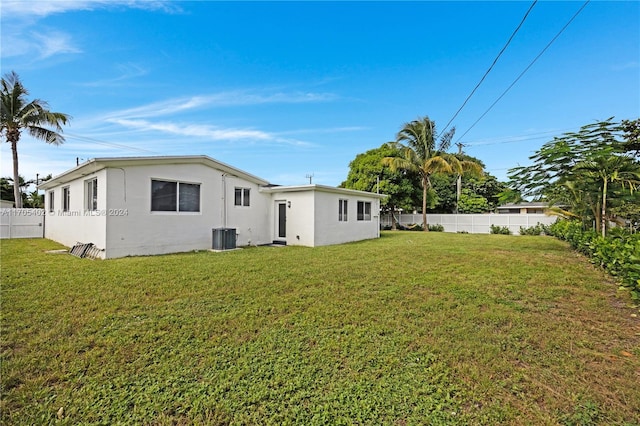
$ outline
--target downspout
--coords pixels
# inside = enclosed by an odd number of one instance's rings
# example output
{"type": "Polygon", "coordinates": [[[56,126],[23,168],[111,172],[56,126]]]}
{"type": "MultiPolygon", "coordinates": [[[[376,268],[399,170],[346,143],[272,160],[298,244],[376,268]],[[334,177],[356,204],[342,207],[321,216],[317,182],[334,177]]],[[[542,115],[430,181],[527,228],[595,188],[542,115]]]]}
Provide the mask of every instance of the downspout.
{"type": "Polygon", "coordinates": [[[227,228],[227,213],[226,194],[226,178],[227,174],[226,173],[222,173],[222,216],[223,228],[227,228]]]}
{"type": "MultiPolygon", "coordinates": [[[[379,198],[376,203],[376,207],[378,212],[377,217],[377,238],[380,238],[381,232],[380,234],[381,216],[381,201],[379,198]]],[[[379,190],[378,193],[379,195],[379,190]]]]}

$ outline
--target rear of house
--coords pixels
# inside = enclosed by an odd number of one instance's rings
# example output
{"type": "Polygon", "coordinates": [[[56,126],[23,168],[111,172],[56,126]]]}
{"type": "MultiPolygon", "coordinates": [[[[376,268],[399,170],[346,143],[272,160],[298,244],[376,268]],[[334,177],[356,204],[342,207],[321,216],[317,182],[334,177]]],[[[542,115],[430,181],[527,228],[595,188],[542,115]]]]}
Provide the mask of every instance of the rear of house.
{"type": "Polygon", "coordinates": [[[380,200],[384,197],[376,194],[321,185],[302,185],[294,186],[275,187],[263,190],[272,195],[274,206],[274,240],[285,242],[292,245],[319,246],[337,244],[379,237],[380,221],[379,223],[380,200]]]}
{"type": "Polygon", "coordinates": [[[238,169],[205,156],[100,158],[91,160],[44,183],[46,218],[45,237],[69,246],[90,242],[100,249],[100,258],[110,258],[137,255],[159,254],[211,249],[213,228],[235,229],[237,246],[257,245],[277,242],[311,246],[337,243],[377,237],[379,229],[373,218],[378,216],[380,195],[313,185],[297,187],[280,187],[238,169]],[[353,221],[353,229],[337,227],[340,196],[351,201],[355,210],[358,197],[375,209],[375,215],[370,214],[366,224],[353,221]],[[332,209],[333,219],[329,220],[332,209]]]}

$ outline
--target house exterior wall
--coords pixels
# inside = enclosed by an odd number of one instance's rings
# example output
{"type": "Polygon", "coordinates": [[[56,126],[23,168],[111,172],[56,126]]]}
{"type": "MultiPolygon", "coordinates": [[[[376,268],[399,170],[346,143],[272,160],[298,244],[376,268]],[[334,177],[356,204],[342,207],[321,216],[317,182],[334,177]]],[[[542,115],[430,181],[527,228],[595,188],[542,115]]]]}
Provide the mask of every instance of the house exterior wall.
{"type": "Polygon", "coordinates": [[[226,207],[226,212],[220,210],[222,217],[221,227],[232,228],[236,228],[237,240],[237,245],[242,246],[257,245],[269,243],[272,241],[270,216],[268,212],[271,210],[271,196],[260,192],[258,185],[233,176],[225,176],[226,198],[227,198],[226,207]],[[248,188],[250,191],[250,206],[236,206],[234,202],[235,196],[235,188],[248,188]],[[224,218],[226,213],[226,225],[224,218]]]}
{"type": "Polygon", "coordinates": [[[108,168],[109,180],[108,203],[110,210],[117,214],[107,216],[106,258],[132,255],[162,254],[212,248],[212,229],[217,228],[235,228],[238,236],[237,245],[260,244],[269,242],[269,228],[264,213],[269,198],[259,193],[257,185],[240,178],[225,175],[220,171],[202,164],[169,164],[157,165],[130,166],[124,169],[108,168]],[[200,212],[151,212],[151,180],[175,181],[200,185],[200,212]],[[251,189],[250,207],[234,207],[234,190],[236,186],[251,189]]]}
{"type": "Polygon", "coordinates": [[[275,240],[282,240],[290,245],[319,246],[379,237],[379,195],[318,185],[276,187],[259,178],[204,156],[185,156],[180,157],[154,157],[95,159],[68,171],[43,184],[46,213],[45,237],[72,246],[78,243],[92,243],[101,250],[100,257],[111,258],[128,256],[161,254],[210,249],[213,245],[213,230],[217,228],[235,228],[237,246],[268,244],[275,240]],[[181,205],[180,192],[184,190],[186,206],[195,206],[195,184],[199,190],[199,211],[175,211],[176,205],[181,205]],[[357,201],[371,202],[371,219],[364,221],[357,221],[357,201]],[[286,216],[286,235],[281,238],[278,234],[279,203],[283,203],[286,216]],[[338,202],[341,198],[348,201],[348,221],[338,221],[338,202]],[[87,181],[97,180],[97,195],[95,204],[87,205],[89,199],[94,200],[87,191],[87,181]],[[152,194],[153,181],[176,182],[178,196],[167,186],[156,187],[156,195],[152,194]],[[63,188],[69,188],[70,202],[68,209],[63,209],[63,188]],[[249,205],[243,202],[236,204],[236,189],[241,189],[242,202],[249,196],[249,205]],[[50,206],[50,194],[54,195],[54,204],[50,206]],[[172,211],[157,211],[164,208],[172,211]]]}
{"type": "Polygon", "coordinates": [[[337,244],[379,237],[379,200],[375,198],[320,191],[315,191],[315,235],[314,246],[337,244]],[[371,220],[357,220],[357,201],[371,202],[371,220]],[[347,221],[339,221],[339,199],[347,200],[347,221]]]}
{"type": "Polygon", "coordinates": [[[106,224],[108,211],[106,194],[108,190],[107,174],[104,169],[68,183],[62,184],[46,191],[45,196],[45,209],[46,215],[44,237],[59,242],[70,247],[79,242],[91,242],[100,248],[104,248],[106,244],[107,234],[106,224]],[[98,195],[96,211],[92,212],[86,209],[86,181],[97,178],[98,195]],[[66,212],[63,208],[63,188],[69,188],[69,205],[66,212]],[[53,206],[50,205],[50,192],[54,194],[53,206]]]}
{"type": "Polygon", "coordinates": [[[286,208],[286,244],[289,245],[315,246],[315,230],[314,225],[315,205],[314,192],[310,190],[306,191],[277,193],[272,194],[271,220],[273,232],[273,240],[278,240],[276,235],[277,229],[277,202],[284,202],[291,206],[286,208]]]}
{"type": "MultiPolygon", "coordinates": [[[[311,247],[343,243],[379,237],[379,211],[380,201],[376,196],[369,197],[364,193],[356,195],[327,187],[310,187],[293,190],[272,191],[273,206],[271,210],[271,219],[274,232],[277,232],[277,217],[276,210],[278,202],[286,202],[291,207],[287,207],[287,230],[286,245],[301,245],[311,247]],[[371,202],[371,220],[357,221],[357,201],[371,202]],[[347,221],[339,221],[339,203],[341,199],[347,200],[347,221]]],[[[278,239],[274,233],[274,240],[278,239]]]]}

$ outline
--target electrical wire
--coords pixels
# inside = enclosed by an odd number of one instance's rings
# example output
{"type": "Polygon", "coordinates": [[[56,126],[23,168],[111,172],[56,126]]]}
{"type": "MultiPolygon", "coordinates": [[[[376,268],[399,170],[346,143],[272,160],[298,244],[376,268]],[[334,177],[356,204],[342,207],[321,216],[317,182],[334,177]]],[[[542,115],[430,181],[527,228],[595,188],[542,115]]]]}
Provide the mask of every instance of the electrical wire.
{"type": "Polygon", "coordinates": [[[466,142],[463,146],[471,147],[500,144],[523,142],[540,139],[548,139],[550,135],[556,135],[571,131],[575,131],[578,127],[570,128],[540,132],[514,136],[507,136],[497,139],[493,138],[489,141],[485,140],[471,141],[466,142]]]}
{"type": "Polygon", "coordinates": [[[465,100],[461,106],[454,115],[449,121],[444,128],[441,133],[443,133],[447,130],[449,126],[462,110],[493,68],[503,53],[509,45],[517,33],[524,23],[533,8],[538,0],[534,0],[517,27],[512,34],[504,46],[500,51],[492,63],[483,76],[465,100]]]}
{"type": "Polygon", "coordinates": [[[507,88],[491,105],[463,134],[458,140],[459,141],[485,116],[506,94],[534,64],[555,41],[565,30],[582,11],[591,0],[586,0],[584,4],[580,8],[571,18],[567,23],[533,60],[521,73],[507,88]]]}
{"type": "Polygon", "coordinates": [[[65,138],[69,138],[78,140],[83,142],[87,142],[114,148],[147,153],[156,153],[153,151],[149,150],[126,145],[109,142],[74,134],[69,133],[65,132],[64,134],[65,138]]]}

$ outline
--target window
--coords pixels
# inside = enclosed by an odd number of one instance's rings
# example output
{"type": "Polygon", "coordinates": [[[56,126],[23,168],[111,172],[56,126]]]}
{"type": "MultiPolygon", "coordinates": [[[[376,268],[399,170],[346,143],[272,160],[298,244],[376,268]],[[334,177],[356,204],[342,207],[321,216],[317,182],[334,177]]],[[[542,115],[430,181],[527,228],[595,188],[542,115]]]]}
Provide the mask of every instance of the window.
{"type": "Polygon", "coordinates": [[[97,211],[97,178],[86,181],[85,184],[86,203],[85,207],[87,211],[97,211]]]}
{"type": "Polygon", "coordinates": [[[54,212],[54,191],[50,191],[48,194],[49,202],[49,206],[48,211],[52,213],[54,212]]]}
{"type": "Polygon", "coordinates": [[[360,221],[370,221],[371,219],[371,202],[358,201],[357,204],[357,220],[360,221]]]}
{"type": "Polygon", "coordinates": [[[338,221],[342,221],[346,222],[348,218],[347,215],[347,211],[348,203],[346,199],[339,199],[338,221]]]}
{"type": "Polygon", "coordinates": [[[200,212],[200,184],[183,183],[179,183],[179,211],[188,212],[200,212]]]}
{"type": "Polygon", "coordinates": [[[171,181],[152,180],[151,191],[151,211],[184,212],[200,212],[200,184],[186,183],[171,181]]]}
{"type": "Polygon", "coordinates": [[[64,212],[68,212],[70,208],[70,187],[67,186],[62,188],[62,207],[64,212]]]}
{"type": "Polygon", "coordinates": [[[246,207],[250,206],[250,189],[248,188],[242,188],[236,187],[235,190],[234,205],[237,206],[246,206],[246,207]]]}

